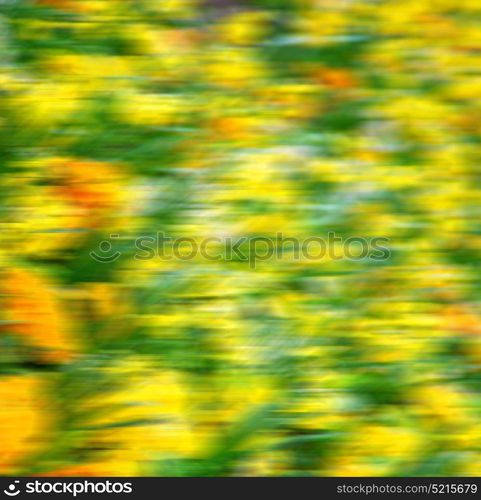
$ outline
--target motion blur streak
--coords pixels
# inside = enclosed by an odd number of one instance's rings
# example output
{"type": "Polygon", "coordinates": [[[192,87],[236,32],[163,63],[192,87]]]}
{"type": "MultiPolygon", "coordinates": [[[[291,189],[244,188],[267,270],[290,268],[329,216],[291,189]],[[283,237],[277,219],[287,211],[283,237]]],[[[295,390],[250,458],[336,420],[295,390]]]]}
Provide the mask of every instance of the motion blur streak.
{"type": "Polygon", "coordinates": [[[472,0],[0,0],[0,435],[0,474],[23,476],[424,476],[481,476],[481,207],[481,1],[472,0]],[[134,259],[136,238],[161,234],[197,242],[244,238],[324,239],[332,232],[342,238],[389,241],[389,258],[260,259],[251,267],[248,259],[163,258],[134,259]]]}

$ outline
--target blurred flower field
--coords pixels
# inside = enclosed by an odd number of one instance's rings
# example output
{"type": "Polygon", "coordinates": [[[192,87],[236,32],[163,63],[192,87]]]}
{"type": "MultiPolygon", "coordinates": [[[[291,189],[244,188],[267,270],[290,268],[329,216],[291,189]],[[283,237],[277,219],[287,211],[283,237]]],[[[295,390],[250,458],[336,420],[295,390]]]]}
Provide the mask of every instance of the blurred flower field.
{"type": "Polygon", "coordinates": [[[481,2],[470,0],[0,0],[0,420],[0,475],[60,476],[481,476],[481,2]],[[255,269],[239,260],[133,258],[132,242],[141,235],[165,234],[197,240],[225,236],[312,238],[332,232],[345,237],[389,237],[390,259],[272,259],[259,261],[255,269]],[[105,264],[89,256],[107,240],[121,257],[105,264]]]}

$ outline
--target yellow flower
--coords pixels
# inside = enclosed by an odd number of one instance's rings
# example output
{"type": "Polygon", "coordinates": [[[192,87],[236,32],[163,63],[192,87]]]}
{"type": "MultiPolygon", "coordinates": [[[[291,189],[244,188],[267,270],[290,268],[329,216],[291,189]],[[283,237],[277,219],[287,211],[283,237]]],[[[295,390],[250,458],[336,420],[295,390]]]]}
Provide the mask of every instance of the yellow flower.
{"type": "Polygon", "coordinates": [[[35,375],[0,376],[0,399],[2,403],[0,410],[0,432],[2,436],[2,445],[0,451],[0,475],[13,475],[30,454],[40,451],[47,443],[49,426],[47,416],[48,404],[45,400],[44,385],[39,377],[35,375]]]}
{"type": "Polygon", "coordinates": [[[200,2],[199,0],[148,0],[148,4],[150,8],[157,12],[162,13],[169,16],[174,16],[177,18],[188,19],[194,16],[196,12],[196,9],[200,2]]]}
{"type": "Polygon", "coordinates": [[[205,69],[205,77],[208,82],[214,85],[236,88],[255,87],[261,79],[265,77],[267,72],[265,67],[248,52],[244,50],[233,49],[216,51],[207,58],[205,69]]]}
{"type": "Polygon", "coordinates": [[[474,453],[465,454],[464,458],[461,462],[458,467],[458,475],[464,477],[481,477],[481,453],[476,452],[474,453]]]}
{"type": "Polygon", "coordinates": [[[268,85],[270,86],[258,89],[257,92],[266,102],[269,107],[269,111],[275,115],[288,120],[295,119],[308,119],[318,115],[321,111],[318,97],[322,90],[319,85],[303,83],[291,83],[287,84],[268,85]]]}
{"type": "Polygon", "coordinates": [[[278,401],[279,394],[274,385],[273,381],[266,377],[259,376],[253,377],[243,376],[240,372],[235,378],[227,376],[223,377],[219,377],[217,390],[215,394],[220,396],[219,415],[222,422],[234,422],[244,417],[250,412],[261,405],[270,404],[278,401]]]}
{"type": "Polygon", "coordinates": [[[81,102],[82,92],[80,88],[76,84],[68,83],[55,83],[50,81],[48,82],[38,82],[31,84],[29,88],[15,94],[9,101],[13,111],[16,114],[18,121],[32,127],[50,127],[57,126],[71,117],[75,111],[77,111],[81,102]]]}
{"type": "Polygon", "coordinates": [[[469,413],[467,410],[466,399],[456,388],[444,385],[430,385],[418,389],[413,395],[414,399],[417,404],[417,410],[420,415],[425,417],[430,422],[439,422],[447,424],[458,424],[460,425],[469,423],[469,413]]]}
{"type": "Polygon", "coordinates": [[[217,25],[216,30],[220,41],[226,43],[236,45],[249,45],[255,43],[261,39],[265,32],[267,16],[266,12],[247,11],[235,14],[223,19],[221,23],[217,25]]]}
{"type": "Polygon", "coordinates": [[[111,450],[110,451],[99,453],[94,460],[84,463],[73,465],[60,464],[59,468],[54,467],[46,473],[40,475],[44,477],[133,477],[145,474],[140,465],[140,464],[123,455],[122,453],[111,450]]]}
{"type": "Polygon", "coordinates": [[[422,443],[419,434],[414,430],[402,427],[391,427],[383,425],[364,425],[359,428],[337,452],[327,470],[328,475],[339,476],[384,476],[392,474],[400,464],[413,459],[419,452],[422,443]]]}
{"type": "Polygon", "coordinates": [[[105,409],[105,416],[93,417],[92,426],[100,428],[90,435],[98,446],[111,450],[106,456],[107,463],[112,460],[125,462],[138,471],[146,463],[154,458],[188,456],[195,452],[199,444],[190,418],[190,408],[187,390],[181,374],[176,372],[157,368],[151,363],[137,358],[131,358],[109,369],[109,375],[121,382],[121,387],[113,392],[90,399],[86,404],[90,410],[105,409]],[[122,426],[128,424],[128,429],[122,426]]]}
{"type": "Polygon", "coordinates": [[[118,115],[121,120],[132,125],[145,126],[168,126],[173,125],[181,121],[186,110],[184,102],[180,97],[169,95],[145,94],[125,94],[119,106],[118,115]]]}
{"type": "Polygon", "coordinates": [[[52,256],[79,243],[86,236],[82,230],[84,223],[81,213],[70,204],[57,196],[52,195],[47,189],[43,189],[38,186],[34,186],[22,192],[24,196],[16,198],[21,203],[15,211],[13,218],[2,226],[2,235],[4,246],[11,250],[15,248],[16,253],[37,257],[52,256]]]}
{"type": "Polygon", "coordinates": [[[278,476],[283,475],[289,472],[289,454],[284,451],[272,451],[269,450],[257,452],[251,457],[248,458],[244,466],[240,471],[239,476],[248,477],[259,477],[278,476]]]}
{"type": "Polygon", "coordinates": [[[90,91],[102,89],[122,88],[131,84],[128,78],[133,74],[126,59],[116,56],[85,55],[73,54],[64,54],[47,58],[43,63],[46,70],[54,74],[56,78],[61,78],[66,81],[77,82],[82,85],[82,89],[90,91]]]}
{"type": "Polygon", "coordinates": [[[315,9],[302,12],[293,24],[296,30],[302,35],[307,36],[307,42],[314,45],[318,45],[328,42],[330,37],[342,34],[346,27],[348,22],[348,18],[344,13],[340,12],[324,10],[313,10],[315,9]]]}

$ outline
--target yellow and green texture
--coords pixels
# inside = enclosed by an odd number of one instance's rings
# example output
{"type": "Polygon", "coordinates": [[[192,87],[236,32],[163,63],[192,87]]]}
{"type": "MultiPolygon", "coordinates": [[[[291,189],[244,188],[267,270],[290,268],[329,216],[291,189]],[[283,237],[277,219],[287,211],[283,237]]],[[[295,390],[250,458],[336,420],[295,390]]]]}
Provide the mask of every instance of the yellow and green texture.
{"type": "Polygon", "coordinates": [[[5,0],[0,2],[0,454],[1,475],[140,476],[458,476],[481,475],[481,208],[481,3],[477,0],[29,0],[5,0]],[[391,256],[384,261],[339,259],[263,259],[254,269],[246,262],[233,260],[133,258],[132,240],[161,232],[176,237],[250,236],[321,237],[332,231],[343,237],[389,237],[391,256]],[[121,257],[110,264],[96,261],[88,254],[115,233],[121,257]]]}

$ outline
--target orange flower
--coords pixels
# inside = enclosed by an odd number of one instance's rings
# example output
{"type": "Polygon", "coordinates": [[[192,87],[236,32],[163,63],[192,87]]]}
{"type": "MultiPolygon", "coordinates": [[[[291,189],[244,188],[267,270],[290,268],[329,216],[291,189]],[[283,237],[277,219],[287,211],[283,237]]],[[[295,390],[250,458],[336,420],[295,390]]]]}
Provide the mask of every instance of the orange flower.
{"type": "Polygon", "coordinates": [[[62,362],[71,358],[74,347],[73,339],[68,331],[67,322],[57,298],[50,285],[44,278],[24,269],[14,268],[7,271],[4,281],[3,292],[6,296],[3,303],[8,318],[12,323],[8,326],[8,331],[21,336],[27,345],[40,349],[39,356],[45,362],[62,362]]]}
{"type": "Polygon", "coordinates": [[[220,138],[225,138],[229,140],[247,140],[252,138],[254,121],[252,117],[246,116],[226,116],[213,119],[210,123],[210,126],[216,136],[220,138]]]}
{"type": "Polygon", "coordinates": [[[92,228],[104,225],[110,216],[116,216],[123,205],[123,200],[121,188],[122,179],[118,170],[109,164],[92,160],[64,159],[59,159],[54,160],[51,166],[54,175],[58,180],[59,186],[55,188],[56,193],[71,204],[81,210],[85,215],[85,225],[92,228]]]}
{"type": "Polygon", "coordinates": [[[474,312],[467,307],[461,304],[452,304],[445,307],[442,311],[442,315],[448,330],[456,332],[460,334],[473,334],[477,335],[481,334],[481,321],[474,312]]]}
{"type": "Polygon", "coordinates": [[[354,87],[357,85],[357,82],[351,71],[341,68],[322,68],[314,72],[313,77],[315,81],[322,83],[328,87],[331,87],[337,89],[346,89],[354,87]]]}
{"type": "Polygon", "coordinates": [[[72,0],[37,0],[37,3],[52,7],[59,8],[64,8],[71,9],[75,6],[75,2],[72,0]]]}

